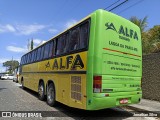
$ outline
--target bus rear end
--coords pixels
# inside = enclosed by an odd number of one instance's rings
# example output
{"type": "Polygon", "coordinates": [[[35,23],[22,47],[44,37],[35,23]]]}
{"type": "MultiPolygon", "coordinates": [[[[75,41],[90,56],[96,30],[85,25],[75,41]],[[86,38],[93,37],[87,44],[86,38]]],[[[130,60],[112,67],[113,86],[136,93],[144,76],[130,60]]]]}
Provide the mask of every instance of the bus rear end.
{"type": "Polygon", "coordinates": [[[141,40],[140,29],[135,25],[129,21],[123,18],[103,10],[98,10],[92,15],[91,20],[90,40],[89,45],[88,55],[87,78],[87,110],[93,110],[113,107],[139,103],[142,96],[141,84],[142,72],[142,55],[141,40]]]}

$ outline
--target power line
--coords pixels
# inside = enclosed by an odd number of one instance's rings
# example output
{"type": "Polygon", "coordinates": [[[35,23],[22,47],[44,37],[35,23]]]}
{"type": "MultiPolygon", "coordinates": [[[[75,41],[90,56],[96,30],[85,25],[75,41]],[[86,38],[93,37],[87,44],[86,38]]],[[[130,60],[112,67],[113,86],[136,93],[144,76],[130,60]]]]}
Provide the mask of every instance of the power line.
{"type": "Polygon", "coordinates": [[[104,10],[108,9],[109,8],[120,1],[121,0],[117,0],[117,1],[108,6],[109,7],[104,8],[104,10]]]}
{"type": "Polygon", "coordinates": [[[145,0],[141,0],[128,7],[117,13],[119,14],[135,6],[144,1],[145,0]]]}
{"type": "Polygon", "coordinates": [[[129,0],[126,0],[124,1],[118,5],[109,10],[110,11],[114,10],[115,9],[128,1],[129,0]]]}

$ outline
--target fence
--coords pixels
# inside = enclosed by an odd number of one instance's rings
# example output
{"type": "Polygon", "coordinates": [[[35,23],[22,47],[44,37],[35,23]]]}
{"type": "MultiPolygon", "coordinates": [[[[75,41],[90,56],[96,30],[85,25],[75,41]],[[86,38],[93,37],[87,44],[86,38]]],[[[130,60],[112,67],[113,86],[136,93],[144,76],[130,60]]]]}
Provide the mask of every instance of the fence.
{"type": "Polygon", "coordinates": [[[143,98],[147,99],[160,101],[160,53],[153,53],[155,54],[144,55],[143,58],[143,71],[142,84],[143,98]]]}

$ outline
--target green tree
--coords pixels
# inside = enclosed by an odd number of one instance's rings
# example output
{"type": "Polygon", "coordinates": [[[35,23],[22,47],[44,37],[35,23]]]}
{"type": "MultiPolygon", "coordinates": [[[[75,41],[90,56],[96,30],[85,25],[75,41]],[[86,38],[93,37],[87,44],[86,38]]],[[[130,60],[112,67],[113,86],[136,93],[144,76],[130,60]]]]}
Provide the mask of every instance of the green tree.
{"type": "Polygon", "coordinates": [[[34,45],[33,40],[32,38],[31,43],[31,50],[32,50],[34,45]]]}
{"type": "Polygon", "coordinates": [[[148,31],[149,40],[152,41],[152,45],[151,43],[152,47],[151,52],[160,52],[160,25],[157,25],[155,26],[148,31]]]}
{"type": "Polygon", "coordinates": [[[19,66],[19,62],[15,60],[9,60],[11,61],[7,61],[3,63],[3,67],[7,67],[7,71],[8,70],[10,74],[13,73],[14,70],[19,66]]]}
{"type": "Polygon", "coordinates": [[[153,41],[150,41],[148,32],[145,32],[145,28],[147,27],[148,22],[147,21],[148,17],[147,16],[142,19],[140,19],[135,16],[134,16],[129,19],[129,20],[135,24],[140,28],[141,32],[142,42],[142,46],[143,54],[147,54],[151,51],[151,47],[152,47],[150,43],[151,42],[153,41]]]}
{"type": "Polygon", "coordinates": [[[147,31],[145,31],[145,27],[146,28],[148,23],[147,20],[148,17],[147,16],[142,19],[137,18],[137,17],[134,16],[130,18],[130,21],[137,25],[137,27],[138,25],[141,31],[142,42],[142,46],[143,54],[147,54],[155,52],[160,52],[160,25],[157,25],[147,31]]]}
{"type": "Polygon", "coordinates": [[[129,20],[135,24],[140,28],[141,32],[145,32],[144,31],[147,26],[148,22],[147,21],[148,17],[146,16],[142,19],[140,19],[135,16],[134,16],[129,19],[129,20]]]}
{"type": "Polygon", "coordinates": [[[143,52],[145,54],[147,54],[155,52],[160,52],[160,25],[157,25],[147,31],[142,33],[142,38],[143,52]]]}

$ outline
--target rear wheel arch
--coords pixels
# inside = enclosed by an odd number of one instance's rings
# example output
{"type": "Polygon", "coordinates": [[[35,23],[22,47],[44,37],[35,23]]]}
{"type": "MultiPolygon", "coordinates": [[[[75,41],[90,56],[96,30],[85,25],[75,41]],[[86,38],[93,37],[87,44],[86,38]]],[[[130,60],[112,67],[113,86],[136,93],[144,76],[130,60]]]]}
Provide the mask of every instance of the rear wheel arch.
{"type": "Polygon", "coordinates": [[[21,82],[24,80],[22,76],[21,78],[21,82]]]}
{"type": "Polygon", "coordinates": [[[45,88],[45,84],[43,79],[39,79],[38,87],[40,83],[43,83],[45,88]]]}
{"type": "Polygon", "coordinates": [[[22,89],[25,89],[24,84],[24,79],[25,78],[21,77],[21,81],[22,89]]]}

